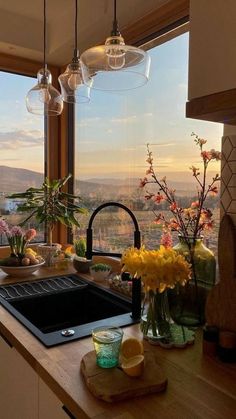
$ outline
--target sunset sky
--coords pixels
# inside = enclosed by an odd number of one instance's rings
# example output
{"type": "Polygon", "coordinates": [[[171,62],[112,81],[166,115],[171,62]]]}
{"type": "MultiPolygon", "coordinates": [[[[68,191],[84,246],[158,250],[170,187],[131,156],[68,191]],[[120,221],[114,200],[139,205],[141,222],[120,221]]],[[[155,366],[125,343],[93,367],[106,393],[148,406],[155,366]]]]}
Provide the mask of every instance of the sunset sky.
{"type": "Polygon", "coordinates": [[[25,97],[27,93],[36,83],[36,79],[0,72],[0,156],[0,164],[11,167],[24,168],[40,172],[44,171],[43,156],[44,149],[43,146],[43,117],[34,115],[27,112],[25,102],[25,97]]]}
{"type": "MultiPolygon", "coordinates": [[[[187,98],[188,42],[188,33],[153,49],[149,52],[152,60],[150,80],[144,87],[124,93],[110,93],[92,91],[90,104],[84,105],[78,105],[76,112],[76,174],[80,179],[99,178],[111,178],[142,177],[146,168],[146,143],[150,143],[159,171],[163,173],[176,172],[184,172],[178,175],[184,179],[185,173],[192,164],[198,165],[200,161],[198,151],[191,137],[192,130],[208,140],[207,148],[220,148],[220,141],[223,131],[222,125],[214,123],[198,121],[185,118],[185,105],[187,98]]],[[[36,85],[36,79],[8,74],[0,71],[0,165],[29,169],[43,173],[43,118],[28,113],[25,104],[25,97],[29,89],[36,85]]],[[[219,170],[219,165],[211,167],[219,170]]]]}
{"type": "MultiPolygon", "coordinates": [[[[118,94],[92,91],[90,104],[77,108],[77,147],[76,170],[79,178],[100,177],[123,178],[128,176],[135,177],[144,175],[146,167],[146,144],[150,143],[159,171],[164,173],[168,172],[185,171],[180,177],[184,180],[190,165],[200,163],[199,152],[191,136],[192,131],[196,132],[199,136],[208,139],[207,148],[219,149],[224,126],[219,124],[188,119],[185,118],[185,105],[187,97],[188,49],[188,35],[187,33],[149,51],[151,58],[151,72],[149,82],[143,87],[123,93],[118,94]]],[[[219,170],[219,163],[216,165],[212,164],[212,169],[219,170]]]]}

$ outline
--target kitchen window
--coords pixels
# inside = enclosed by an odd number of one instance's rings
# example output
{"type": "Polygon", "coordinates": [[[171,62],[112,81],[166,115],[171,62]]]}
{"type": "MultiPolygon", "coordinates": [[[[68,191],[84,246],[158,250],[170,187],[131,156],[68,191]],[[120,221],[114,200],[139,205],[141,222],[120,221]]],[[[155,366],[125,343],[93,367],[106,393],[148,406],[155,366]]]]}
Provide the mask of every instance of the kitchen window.
{"type": "MultiPolygon", "coordinates": [[[[200,162],[199,151],[195,145],[191,136],[192,131],[207,139],[207,149],[220,149],[223,128],[221,124],[188,119],[185,116],[185,106],[187,98],[188,70],[188,46],[189,34],[187,32],[174,37],[169,36],[167,41],[158,45],[153,42],[149,52],[151,56],[151,72],[149,82],[141,88],[123,93],[107,93],[92,90],[91,101],[88,105],[78,106],[76,110],[75,125],[75,192],[79,194],[91,211],[101,204],[108,201],[117,201],[126,205],[134,211],[139,223],[143,241],[148,248],[158,247],[161,233],[160,226],[153,224],[154,218],[151,205],[144,199],[143,192],[139,187],[139,179],[144,177],[148,166],[146,162],[146,144],[149,143],[153,152],[157,172],[161,177],[166,176],[186,206],[196,194],[196,187],[189,167],[193,165],[199,166],[200,162]]],[[[133,229],[129,217],[122,211],[113,208],[103,211],[97,216],[93,226],[95,247],[103,251],[121,252],[133,242],[133,229]]],[[[208,244],[216,253],[219,221],[219,196],[210,202],[217,228],[209,235],[208,244]]],[[[81,234],[85,234],[88,220],[84,215],[81,219],[81,234]]],[[[220,173],[219,161],[209,169],[220,173]]]]}
{"type": "MultiPolygon", "coordinates": [[[[44,129],[44,117],[33,115],[27,112],[25,101],[25,96],[28,91],[35,83],[35,79],[31,77],[0,71],[0,88],[1,92],[0,101],[0,144],[1,152],[0,175],[0,215],[8,222],[13,225],[18,225],[25,218],[25,214],[21,214],[16,211],[18,201],[8,200],[7,195],[16,192],[22,192],[31,186],[37,187],[42,184],[44,177],[45,160],[44,129]]],[[[36,241],[44,241],[44,229],[42,225],[37,228],[37,232],[36,241]]],[[[6,238],[1,236],[0,239],[0,245],[6,245],[6,238]]],[[[35,225],[30,222],[25,228],[30,228],[35,225]]]]}

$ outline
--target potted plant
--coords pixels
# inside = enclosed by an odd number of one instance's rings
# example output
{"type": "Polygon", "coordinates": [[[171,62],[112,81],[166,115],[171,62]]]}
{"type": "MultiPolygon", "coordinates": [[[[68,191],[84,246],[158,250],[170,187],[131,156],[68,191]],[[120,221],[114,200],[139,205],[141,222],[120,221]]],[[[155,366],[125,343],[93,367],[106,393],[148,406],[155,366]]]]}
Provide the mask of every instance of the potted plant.
{"type": "Polygon", "coordinates": [[[90,267],[92,264],[92,260],[87,259],[86,256],[86,242],[85,238],[80,237],[82,238],[77,239],[74,241],[74,245],[75,253],[73,259],[73,265],[75,269],[79,272],[84,273],[88,272],[90,267]]]}
{"type": "Polygon", "coordinates": [[[109,275],[111,271],[111,266],[107,264],[102,263],[98,263],[93,265],[90,267],[90,273],[94,280],[98,280],[99,281],[107,278],[109,275]]]}
{"type": "Polygon", "coordinates": [[[80,227],[79,223],[75,217],[75,213],[85,213],[87,210],[74,202],[78,197],[72,194],[67,193],[63,191],[63,188],[72,175],[70,174],[61,179],[55,179],[51,180],[46,177],[40,189],[31,187],[24,192],[11,194],[8,198],[13,199],[22,199],[22,203],[18,204],[17,211],[30,213],[20,225],[23,226],[34,216],[38,224],[45,223],[46,225],[46,245],[39,245],[38,250],[44,258],[47,266],[51,266],[53,262],[53,258],[56,252],[61,246],[57,244],[53,244],[52,237],[55,226],[58,222],[70,228],[74,226],[80,227]]]}

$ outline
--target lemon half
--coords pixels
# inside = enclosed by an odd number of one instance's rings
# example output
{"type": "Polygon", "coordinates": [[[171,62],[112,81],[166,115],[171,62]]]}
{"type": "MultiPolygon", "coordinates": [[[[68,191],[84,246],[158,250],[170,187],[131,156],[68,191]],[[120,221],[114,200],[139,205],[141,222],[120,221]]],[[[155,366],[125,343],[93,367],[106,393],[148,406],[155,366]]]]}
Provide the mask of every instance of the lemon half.
{"type": "Polygon", "coordinates": [[[124,359],[121,365],[122,368],[124,372],[128,375],[132,377],[136,377],[140,376],[143,372],[144,368],[144,356],[142,355],[137,355],[128,359],[124,359]]]}
{"type": "Polygon", "coordinates": [[[127,359],[134,357],[138,355],[143,355],[144,351],[143,347],[143,343],[137,339],[133,338],[129,338],[122,342],[121,349],[121,357],[127,359]]]}

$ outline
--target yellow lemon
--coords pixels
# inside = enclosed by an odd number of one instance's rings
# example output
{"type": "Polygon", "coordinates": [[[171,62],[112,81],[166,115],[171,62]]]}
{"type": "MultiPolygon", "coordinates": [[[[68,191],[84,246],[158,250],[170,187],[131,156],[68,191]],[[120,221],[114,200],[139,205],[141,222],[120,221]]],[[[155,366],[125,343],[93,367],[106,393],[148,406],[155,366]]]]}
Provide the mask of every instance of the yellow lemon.
{"type": "Polygon", "coordinates": [[[29,253],[35,256],[37,253],[31,248],[26,248],[26,251],[24,252],[29,253]]]}
{"type": "Polygon", "coordinates": [[[133,338],[129,338],[124,341],[123,342],[121,348],[121,354],[122,358],[128,359],[137,355],[142,355],[144,351],[143,348],[143,343],[137,339],[133,338]]]}
{"type": "Polygon", "coordinates": [[[137,355],[135,356],[130,358],[125,360],[125,358],[123,361],[121,365],[122,368],[124,372],[128,375],[132,377],[137,377],[141,375],[142,375],[144,368],[144,356],[142,355],[137,355]]]}

